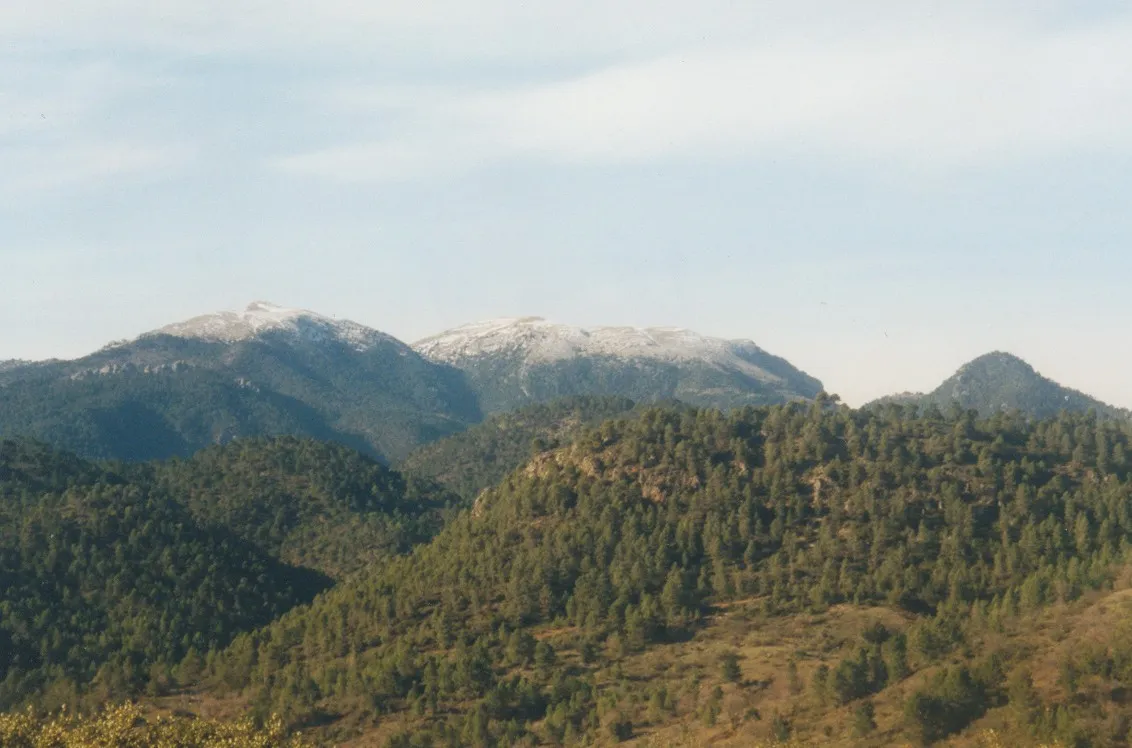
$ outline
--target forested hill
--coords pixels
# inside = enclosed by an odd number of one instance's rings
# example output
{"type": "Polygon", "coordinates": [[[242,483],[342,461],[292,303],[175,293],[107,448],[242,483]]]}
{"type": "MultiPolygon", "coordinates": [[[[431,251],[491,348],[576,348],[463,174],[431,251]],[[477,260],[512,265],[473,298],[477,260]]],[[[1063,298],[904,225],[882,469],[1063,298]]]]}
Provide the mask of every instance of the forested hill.
{"type": "Polygon", "coordinates": [[[406,474],[420,476],[442,484],[469,502],[485,489],[499,484],[506,475],[527,461],[533,453],[568,443],[589,428],[605,420],[629,414],[635,406],[633,401],[618,397],[580,396],[560,399],[548,404],[533,405],[489,417],[486,421],[462,432],[417,449],[397,466],[406,474]]]}
{"type": "MultiPolygon", "coordinates": [[[[463,745],[559,744],[585,738],[611,742],[693,719],[712,725],[726,696],[746,705],[730,723],[731,736],[796,736],[821,739],[809,729],[847,730],[836,711],[873,700],[897,705],[884,715],[861,711],[859,728],[876,745],[941,739],[1015,698],[1028,702],[1000,718],[1017,735],[1086,735],[1126,707],[1114,695],[1098,712],[1020,672],[1032,651],[1002,644],[1001,632],[1017,630],[1053,603],[1066,605],[1113,580],[1132,537],[1129,429],[1077,414],[1036,422],[1005,414],[978,421],[972,413],[916,416],[899,407],[856,412],[825,402],[732,412],[651,409],[639,418],[607,422],[567,446],[542,453],[479,499],[475,508],[405,559],[351,580],[262,630],[239,638],[215,663],[209,683],[241,693],[259,708],[296,715],[350,715],[346,724],[404,730],[390,745],[425,745],[427,734],[463,745]],[[629,677],[623,669],[649,653],[680,652],[684,638],[710,635],[719,616],[736,604],[749,626],[787,634],[797,617],[855,609],[892,611],[892,620],[856,642],[835,635],[822,647],[792,653],[790,698],[776,701],[737,675],[734,659],[720,671],[697,669],[693,694],[665,668],[629,677]],[[783,711],[774,720],[751,718],[772,704],[783,711]]],[[[1110,657],[1132,656],[1125,640],[1112,639],[1110,657]]],[[[1091,669],[1111,681],[1125,676],[1091,669]]]]}
{"type": "Polygon", "coordinates": [[[323,575],[286,566],[223,529],[203,527],[152,484],[131,481],[19,443],[0,440],[0,579],[4,580],[0,614],[0,706],[8,706],[34,691],[49,687],[61,699],[75,696],[77,684],[92,684],[97,691],[108,695],[149,679],[149,663],[180,661],[192,647],[201,653],[227,642],[236,632],[264,624],[328,586],[323,575]]]}
{"type": "Polygon", "coordinates": [[[241,440],[205,449],[188,459],[155,463],[149,468],[160,491],[186,506],[200,523],[227,529],[281,560],[339,577],[431,538],[442,526],[445,516],[457,510],[460,499],[427,479],[407,478],[362,454],[340,445],[290,437],[241,440]]]}
{"type": "Polygon", "coordinates": [[[102,480],[112,482],[120,479],[107,468],[81,459],[69,453],[59,452],[44,444],[23,440],[0,439],[0,486],[6,496],[19,495],[31,495],[47,492],[60,492],[71,486],[89,484],[102,480]]]}
{"type": "Polygon", "coordinates": [[[290,438],[236,442],[204,451],[190,460],[151,464],[98,465],[31,443],[0,439],[0,710],[29,697],[47,706],[136,695],[143,687],[159,693],[175,676],[198,671],[206,653],[227,643],[236,633],[264,625],[361,566],[379,567],[383,560],[433,536],[454,498],[396,473],[344,447],[290,438]]]}
{"type": "Polygon", "coordinates": [[[994,352],[979,357],[964,365],[932,392],[925,394],[909,393],[883,398],[878,402],[895,402],[922,407],[933,405],[945,409],[956,407],[963,409],[973,409],[986,416],[999,412],[1015,410],[1035,418],[1052,418],[1062,411],[1085,413],[1092,410],[1102,417],[1128,421],[1132,420],[1132,412],[1109,405],[1079,391],[1065,387],[1039,374],[1030,364],[1015,356],[1002,352],[994,352]]]}

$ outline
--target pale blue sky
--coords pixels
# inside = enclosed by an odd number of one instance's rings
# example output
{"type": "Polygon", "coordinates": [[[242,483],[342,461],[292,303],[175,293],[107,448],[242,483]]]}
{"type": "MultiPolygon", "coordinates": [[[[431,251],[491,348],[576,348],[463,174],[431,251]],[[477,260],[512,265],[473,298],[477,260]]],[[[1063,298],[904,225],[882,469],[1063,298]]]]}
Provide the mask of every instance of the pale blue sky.
{"type": "Polygon", "coordinates": [[[1116,404],[1132,408],[1132,80],[1132,13],[1116,2],[751,2],[585,1],[558,5],[499,0],[450,2],[43,0],[33,4],[0,4],[0,358],[75,356],[169,322],[260,298],[358,320],[410,341],[458,324],[496,316],[536,315],[571,324],[680,325],[713,335],[750,338],[817,376],[853,404],[894,391],[931,388],[966,360],[995,348],[1014,351],[1048,375],[1116,404]]]}

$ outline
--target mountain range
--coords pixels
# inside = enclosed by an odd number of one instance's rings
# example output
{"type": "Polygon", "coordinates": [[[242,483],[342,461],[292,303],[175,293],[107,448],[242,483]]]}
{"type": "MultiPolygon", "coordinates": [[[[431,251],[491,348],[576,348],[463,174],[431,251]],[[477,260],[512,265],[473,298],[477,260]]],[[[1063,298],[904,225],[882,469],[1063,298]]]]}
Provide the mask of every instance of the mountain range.
{"type": "Polygon", "coordinates": [[[695,404],[722,407],[810,398],[821,390],[821,383],[747,341],[724,341],[677,329],[607,328],[584,330],[528,319],[504,320],[453,330],[411,346],[365,325],[258,301],[239,312],[219,312],[172,324],[75,360],[16,364],[0,368],[0,436],[31,437],[92,458],[139,460],[188,455],[205,446],[248,436],[290,434],[340,442],[389,462],[403,458],[415,448],[482,421],[484,415],[572,395],[612,395],[648,402],[679,398],[695,404]]]}
{"type": "MultiPolygon", "coordinates": [[[[98,463],[30,441],[0,439],[0,711],[0,745],[92,745],[80,715],[129,699],[144,713],[109,711],[116,733],[104,745],[218,745],[197,724],[182,722],[182,739],[142,740],[137,731],[147,718],[247,715],[275,737],[225,746],[597,746],[980,745],[1127,745],[1132,675],[1131,576],[1132,422],[1068,411],[1040,420],[1017,408],[1041,403],[1021,396],[1047,382],[1011,357],[996,354],[962,371],[942,397],[959,408],[852,408],[823,396],[764,407],[698,408],[677,402],[643,406],[618,396],[583,396],[501,412],[413,451],[396,469],[345,445],[293,437],[223,439],[182,459],[98,463]],[[992,417],[971,415],[989,392],[992,417]],[[284,741],[285,729],[302,729],[303,743],[284,741]]],[[[196,320],[108,348],[85,362],[33,364],[7,372],[0,398],[27,385],[29,371],[71,383],[108,383],[105,397],[130,395],[170,423],[185,424],[218,404],[194,401],[236,373],[304,393],[322,381],[337,398],[353,383],[341,371],[376,351],[447,377],[479,398],[465,371],[380,336],[274,308],[196,320]]],[[[254,380],[240,391],[268,391],[254,380]]]]}
{"type": "Polygon", "coordinates": [[[340,442],[385,459],[401,458],[419,444],[459,431],[482,417],[460,371],[431,363],[394,338],[354,323],[336,321],[310,312],[286,309],[260,302],[242,312],[209,315],[147,333],[131,341],[113,344],[84,358],[25,365],[0,373],[0,435],[32,437],[90,457],[138,460],[190,454],[204,446],[246,436],[292,434],[340,442]]]}
{"type": "Polygon", "coordinates": [[[465,372],[485,412],[503,412],[519,406],[574,395],[616,395],[643,402],[671,399],[698,406],[726,408],[814,398],[822,389],[822,383],[747,340],[726,340],[704,336],[683,328],[600,327],[589,329],[553,323],[537,317],[493,320],[463,326],[414,343],[413,348],[431,361],[449,364],[465,372]]]}
{"type": "MultiPolygon", "coordinates": [[[[460,432],[490,416],[570,397],[612,397],[643,404],[676,400],[692,406],[727,409],[813,399],[824,390],[821,382],[748,340],[715,339],[683,328],[575,327],[532,317],[500,319],[461,326],[409,345],[366,325],[257,301],[241,311],[212,313],[169,325],[74,360],[0,361],[0,436],[34,438],[91,459],[143,460],[191,455],[203,447],[245,437],[286,434],[340,442],[387,463],[399,462],[419,447],[460,432]]],[[[1127,418],[1129,414],[1043,377],[1021,359],[998,351],[969,362],[932,393],[896,395],[877,401],[974,409],[983,414],[1015,409],[1034,417],[1092,409],[1104,417],[1127,418]]]]}

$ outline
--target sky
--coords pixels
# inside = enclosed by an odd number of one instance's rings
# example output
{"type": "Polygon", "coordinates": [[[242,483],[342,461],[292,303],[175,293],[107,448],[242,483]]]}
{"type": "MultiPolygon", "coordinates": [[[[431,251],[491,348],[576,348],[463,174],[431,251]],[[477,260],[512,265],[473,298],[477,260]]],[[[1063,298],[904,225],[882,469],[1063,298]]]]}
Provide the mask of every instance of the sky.
{"type": "Polygon", "coordinates": [[[177,320],[262,299],[362,322],[410,342],[464,322],[532,314],[572,325],[682,326],[710,335],[751,339],[817,377],[852,405],[892,392],[930,390],[967,360],[995,349],[1013,352],[1056,380],[1120,406],[1132,403],[1132,7],[1120,2],[874,0],[868,3],[614,0],[538,3],[514,0],[319,0],[41,0],[0,4],[0,358],[74,357],[177,320]]]}

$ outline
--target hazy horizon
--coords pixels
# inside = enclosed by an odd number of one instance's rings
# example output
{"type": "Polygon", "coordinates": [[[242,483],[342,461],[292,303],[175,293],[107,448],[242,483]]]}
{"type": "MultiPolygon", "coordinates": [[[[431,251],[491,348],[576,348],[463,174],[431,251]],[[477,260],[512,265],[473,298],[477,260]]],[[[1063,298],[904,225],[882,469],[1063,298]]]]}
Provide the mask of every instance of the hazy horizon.
{"type": "Polygon", "coordinates": [[[230,3],[46,0],[31,7],[0,8],[0,358],[75,357],[169,323],[262,298],[367,324],[409,342],[464,323],[506,316],[537,316],[572,325],[680,326],[723,338],[747,338],[811,374],[853,405],[896,392],[932,389],[964,362],[995,349],[1019,355],[1047,377],[1117,406],[1132,407],[1127,280],[1132,273],[1132,9],[1115,2],[974,3],[878,2],[865,8],[818,0],[771,8],[731,3],[583,3],[557,9],[504,0],[473,3],[364,4],[343,0],[250,7],[230,3]]]}

